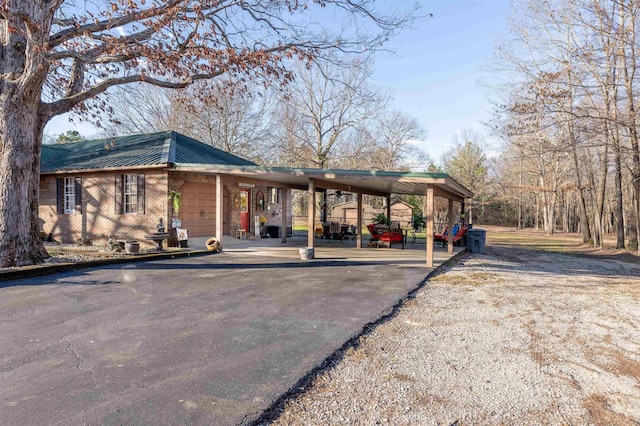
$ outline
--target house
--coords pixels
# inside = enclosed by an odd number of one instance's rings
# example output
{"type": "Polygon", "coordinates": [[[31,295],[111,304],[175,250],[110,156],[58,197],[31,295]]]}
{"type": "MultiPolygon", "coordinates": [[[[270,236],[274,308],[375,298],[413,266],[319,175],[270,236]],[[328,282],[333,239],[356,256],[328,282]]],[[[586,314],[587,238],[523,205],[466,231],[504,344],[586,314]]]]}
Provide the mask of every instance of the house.
{"type": "MultiPolygon", "coordinates": [[[[43,233],[62,242],[70,243],[82,239],[104,244],[111,235],[116,239],[135,239],[145,243],[145,237],[155,232],[160,218],[171,235],[170,242],[177,243],[176,228],[187,228],[189,236],[214,236],[220,239],[225,235],[243,235],[239,230],[256,235],[266,227],[271,236],[281,236],[284,243],[288,232],[282,233],[277,230],[291,228],[289,190],[305,190],[307,198],[307,228],[313,230],[317,221],[317,194],[332,189],[356,195],[356,228],[362,229],[362,199],[364,194],[386,198],[386,205],[390,206],[391,194],[425,195],[425,215],[427,223],[426,266],[433,266],[433,230],[434,196],[448,199],[448,219],[452,224],[455,211],[464,211],[465,201],[474,195],[445,173],[419,173],[407,171],[345,170],[275,167],[264,167],[172,131],[154,133],[44,146],[41,153],[40,212],[43,233]],[[454,203],[459,203],[461,207],[454,209],[454,203]]],[[[307,248],[315,248],[314,234],[307,234],[307,248]]],[[[359,232],[356,237],[356,248],[362,248],[362,236],[359,232]]]]}
{"type": "MultiPolygon", "coordinates": [[[[175,170],[175,165],[205,167],[223,166],[232,167],[257,166],[254,163],[172,131],[43,146],[41,155],[40,208],[39,213],[44,233],[63,243],[75,242],[82,238],[105,245],[110,235],[117,239],[135,239],[144,242],[146,236],[156,231],[161,218],[175,244],[175,227],[186,228],[190,237],[216,235],[216,177],[212,175],[196,171],[188,172],[175,170]],[[179,197],[179,209],[175,212],[169,194],[179,197]]],[[[280,226],[282,190],[274,186],[246,184],[228,181],[224,185],[224,209],[223,228],[226,235],[235,235],[235,230],[240,228],[255,233],[257,217],[259,224],[280,226]]]]}

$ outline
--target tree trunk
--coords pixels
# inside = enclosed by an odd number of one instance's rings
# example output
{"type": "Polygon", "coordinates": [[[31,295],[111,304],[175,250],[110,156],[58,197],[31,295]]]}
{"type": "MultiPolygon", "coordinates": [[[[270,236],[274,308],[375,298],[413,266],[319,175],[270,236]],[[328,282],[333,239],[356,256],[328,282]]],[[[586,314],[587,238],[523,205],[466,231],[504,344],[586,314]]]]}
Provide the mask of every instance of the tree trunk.
{"type": "MultiPolygon", "coordinates": [[[[622,179],[621,154],[620,151],[619,140],[614,141],[615,155],[614,157],[615,191],[616,204],[615,209],[615,216],[617,223],[616,234],[617,232],[617,238],[616,249],[620,249],[625,248],[624,231],[623,204],[622,179]]],[[[618,139],[616,134],[615,139],[618,139]]]]}
{"type": "Polygon", "coordinates": [[[40,159],[41,142],[45,123],[38,115],[38,104],[25,101],[23,96],[6,84],[0,96],[0,108],[3,113],[0,117],[0,179],[2,183],[0,199],[0,267],[18,266],[38,263],[49,256],[40,238],[39,213],[38,215],[40,159]]]}
{"type": "Polygon", "coordinates": [[[573,129],[573,126],[569,125],[569,135],[575,171],[576,173],[576,179],[578,188],[577,199],[579,210],[579,217],[583,243],[587,243],[591,238],[590,228],[588,219],[581,173],[581,165],[579,164],[577,148],[577,143],[573,129]]]}

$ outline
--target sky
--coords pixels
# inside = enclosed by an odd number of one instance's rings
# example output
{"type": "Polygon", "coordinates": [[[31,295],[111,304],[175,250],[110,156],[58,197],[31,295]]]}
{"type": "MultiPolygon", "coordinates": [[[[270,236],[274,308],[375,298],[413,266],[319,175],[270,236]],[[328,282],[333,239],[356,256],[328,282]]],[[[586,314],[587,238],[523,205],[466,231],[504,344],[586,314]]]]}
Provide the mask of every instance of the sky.
{"type": "MultiPolygon", "coordinates": [[[[420,0],[420,15],[433,14],[433,17],[424,17],[414,24],[412,28],[403,30],[388,46],[395,54],[383,53],[377,57],[372,83],[389,89],[396,94],[391,108],[405,112],[416,118],[427,131],[426,140],[416,142],[433,160],[438,161],[453,145],[453,137],[466,128],[486,133],[483,123],[490,119],[492,107],[487,99],[487,89],[478,84],[483,78],[483,69],[489,62],[494,50],[494,41],[506,31],[506,18],[510,8],[510,0],[420,0]]],[[[76,119],[72,124],[66,115],[53,118],[44,131],[46,135],[58,135],[69,130],[77,130],[85,137],[94,136],[99,131],[88,123],[81,123],[76,119]]],[[[384,2],[400,3],[402,7],[414,3],[416,0],[380,0],[384,2]]],[[[488,138],[486,148],[489,152],[496,144],[488,138]]]]}
{"type": "MultiPolygon", "coordinates": [[[[491,118],[492,107],[487,99],[488,89],[478,83],[484,78],[483,70],[492,58],[495,40],[506,32],[506,19],[510,9],[510,0],[421,0],[421,14],[433,13],[433,17],[421,19],[412,29],[406,30],[391,42],[391,47],[396,49],[394,55],[385,55],[377,58],[374,79],[376,84],[389,88],[396,93],[393,107],[416,117],[427,132],[427,139],[417,144],[435,160],[439,160],[453,145],[454,135],[467,128],[486,133],[483,123],[491,118]]],[[[487,151],[495,149],[495,142],[487,139],[487,151]]]]}

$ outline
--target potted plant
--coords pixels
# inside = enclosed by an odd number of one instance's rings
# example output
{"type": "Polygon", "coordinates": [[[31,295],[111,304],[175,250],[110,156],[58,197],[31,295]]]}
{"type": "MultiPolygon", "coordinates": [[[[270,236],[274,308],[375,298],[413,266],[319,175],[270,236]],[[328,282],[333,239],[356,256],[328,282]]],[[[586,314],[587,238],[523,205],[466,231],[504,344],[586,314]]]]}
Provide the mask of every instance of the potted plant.
{"type": "Polygon", "coordinates": [[[384,213],[380,213],[373,218],[373,223],[379,224],[382,225],[390,225],[390,221],[384,213]]]}
{"type": "Polygon", "coordinates": [[[421,228],[426,225],[425,220],[421,212],[413,215],[412,220],[412,225],[413,229],[417,232],[419,232],[423,229],[421,228]]]}
{"type": "Polygon", "coordinates": [[[180,210],[181,204],[181,194],[180,192],[175,190],[171,190],[168,195],[168,199],[169,199],[172,210],[173,215],[178,215],[180,210]]]}
{"type": "Polygon", "coordinates": [[[138,253],[140,249],[140,242],[135,240],[125,241],[124,247],[126,252],[131,254],[136,253],[138,253]]]}

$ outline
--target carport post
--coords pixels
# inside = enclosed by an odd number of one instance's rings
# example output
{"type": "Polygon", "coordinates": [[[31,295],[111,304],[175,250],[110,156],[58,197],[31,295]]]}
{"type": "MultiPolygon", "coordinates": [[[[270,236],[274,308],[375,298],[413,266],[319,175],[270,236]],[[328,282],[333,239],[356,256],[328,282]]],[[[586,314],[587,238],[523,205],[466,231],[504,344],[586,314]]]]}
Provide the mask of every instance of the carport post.
{"type": "Polygon", "coordinates": [[[453,199],[448,199],[448,238],[447,236],[448,244],[448,254],[451,255],[453,254],[453,241],[454,237],[453,230],[454,221],[453,203],[454,203],[453,199]]]}
{"type": "Polygon", "coordinates": [[[216,237],[222,246],[223,234],[223,214],[224,210],[223,205],[223,189],[222,174],[216,174],[216,219],[215,224],[216,230],[216,237]]]}
{"type": "Polygon", "coordinates": [[[363,198],[361,192],[357,192],[357,220],[356,227],[357,225],[356,236],[356,248],[362,248],[362,204],[363,198]]]}
{"type": "Polygon", "coordinates": [[[315,183],[313,179],[309,179],[308,190],[308,241],[307,248],[315,248],[315,215],[316,211],[315,198],[315,183]]]}
{"type": "Polygon", "coordinates": [[[281,242],[286,244],[287,224],[288,196],[288,188],[283,188],[282,191],[282,238],[281,242]]]}
{"type": "Polygon", "coordinates": [[[390,223],[391,219],[391,202],[390,204],[391,198],[391,194],[389,194],[386,198],[386,211],[387,219],[390,223]]]}
{"type": "Polygon", "coordinates": [[[432,186],[428,186],[426,194],[426,267],[433,268],[434,248],[433,232],[434,226],[434,191],[432,186]]]}

